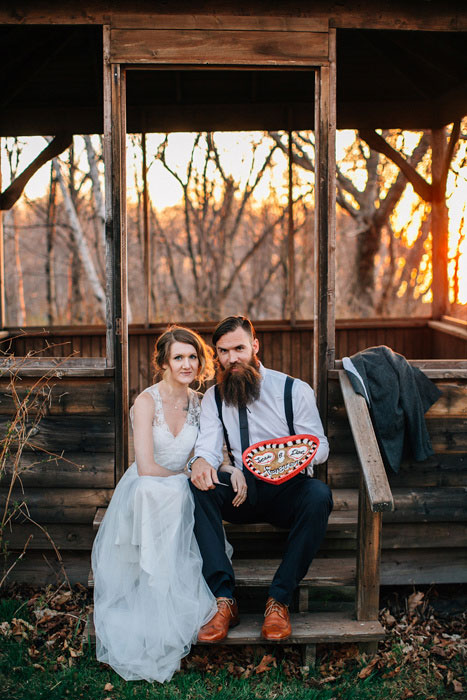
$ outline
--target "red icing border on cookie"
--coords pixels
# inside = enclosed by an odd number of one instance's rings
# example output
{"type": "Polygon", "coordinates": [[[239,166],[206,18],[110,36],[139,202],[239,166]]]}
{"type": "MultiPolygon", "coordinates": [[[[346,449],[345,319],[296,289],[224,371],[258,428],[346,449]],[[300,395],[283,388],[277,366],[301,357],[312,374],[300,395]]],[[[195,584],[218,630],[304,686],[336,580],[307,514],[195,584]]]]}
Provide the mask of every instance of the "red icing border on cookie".
{"type": "Polygon", "coordinates": [[[245,467],[257,478],[271,484],[280,484],[292,478],[298,473],[302,471],[309,465],[316,454],[319,446],[319,438],[310,434],[299,434],[277,438],[269,439],[255,443],[247,448],[243,453],[242,460],[245,467]],[[307,439],[315,445],[311,450],[311,454],[301,463],[294,469],[291,469],[286,475],[274,479],[268,476],[264,476],[252,468],[247,463],[247,457],[253,450],[258,449],[264,446],[271,445],[271,447],[276,448],[281,444],[301,440],[300,444],[304,444],[308,447],[307,443],[303,443],[304,439],[307,439]]]}

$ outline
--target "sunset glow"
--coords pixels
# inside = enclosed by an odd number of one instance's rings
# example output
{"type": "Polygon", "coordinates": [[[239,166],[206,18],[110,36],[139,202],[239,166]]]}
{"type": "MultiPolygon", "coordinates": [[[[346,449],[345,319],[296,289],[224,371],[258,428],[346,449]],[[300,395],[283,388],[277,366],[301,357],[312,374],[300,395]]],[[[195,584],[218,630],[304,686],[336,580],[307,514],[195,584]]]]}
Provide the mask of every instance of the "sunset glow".
{"type": "MultiPolygon", "coordinates": [[[[450,300],[454,302],[454,280],[457,266],[458,290],[457,303],[467,304],[467,218],[466,213],[467,191],[467,142],[462,140],[447,180],[447,204],[449,212],[449,258],[450,300]]],[[[248,179],[253,179],[268,147],[261,132],[215,133],[215,138],[225,172],[243,187],[248,179]],[[251,156],[255,147],[257,149],[255,159],[251,156]]],[[[182,187],[157,158],[157,151],[166,135],[150,134],[147,139],[148,187],[152,204],[159,212],[180,203],[182,198],[182,187]]],[[[430,211],[429,205],[420,201],[409,183],[391,217],[392,227],[396,237],[401,237],[408,249],[413,246],[430,211]]],[[[273,190],[278,201],[284,204],[287,198],[287,159],[283,152],[276,150],[273,159],[273,166],[255,191],[255,202],[259,207],[264,205],[273,190]]],[[[355,139],[355,131],[346,130],[337,133],[336,156],[342,170],[354,183],[357,190],[364,190],[366,173],[365,169],[346,159],[346,153],[355,139]]],[[[181,178],[185,177],[187,163],[193,147],[194,134],[190,133],[169,134],[167,153],[168,162],[181,178]]],[[[136,199],[135,182],[141,181],[141,154],[139,137],[127,136],[128,201],[133,203],[136,199]]],[[[45,196],[50,180],[50,164],[46,164],[27,184],[25,194],[31,200],[45,196]]],[[[22,140],[23,146],[18,165],[18,173],[42,151],[46,143],[42,137],[31,137],[22,140]]],[[[427,250],[416,274],[412,274],[411,281],[415,297],[419,296],[419,289],[427,289],[431,276],[431,260],[427,250]]],[[[294,165],[294,195],[313,192],[313,174],[294,165]]],[[[75,139],[75,153],[79,170],[83,178],[88,168],[83,139],[77,135],[75,139]]],[[[420,137],[418,133],[404,132],[399,137],[398,147],[407,153],[411,152],[420,137]]],[[[9,185],[9,174],[6,159],[2,158],[2,189],[9,185]]],[[[397,292],[398,296],[406,294],[409,285],[405,281],[397,292]]],[[[431,291],[423,293],[423,302],[430,302],[431,291]]],[[[101,148],[99,137],[93,137],[96,150],[101,148]]],[[[397,265],[402,269],[405,263],[402,259],[397,265]]],[[[103,178],[103,164],[100,171],[103,178]]],[[[84,188],[90,186],[85,181],[84,188]]]]}

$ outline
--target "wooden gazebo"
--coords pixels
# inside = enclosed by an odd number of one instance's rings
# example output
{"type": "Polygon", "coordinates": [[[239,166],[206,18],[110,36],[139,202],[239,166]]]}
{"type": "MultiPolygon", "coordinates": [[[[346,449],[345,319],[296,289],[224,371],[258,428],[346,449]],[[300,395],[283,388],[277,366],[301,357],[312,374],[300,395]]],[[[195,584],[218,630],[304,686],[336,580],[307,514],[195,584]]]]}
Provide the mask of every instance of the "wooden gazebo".
{"type": "MultiPolygon", "coordinates": [[[[125,170],[125,136],[127,132],[263,129],[314,129],[317,147],[315,204],[314,319],[307,322],[258,323],[264,363],[312,382],[331,442],[331,458],[321,474],[334,489],[336,507],[323,550],[300,589],[299,610],[309,611],[309,588],[356,585],[356,615],[323,619],[311,634],[305,620],[296,640],[305,643],[352,638],[369,643],[382,634],[376,622],[379,584],[462,582],[466,576],[465,540],[467,325],[447,319],[447,250],[443,200],[433,195],[433,297],[432,318],[336,323],[334,316],[335,192],[335,128],[431,128],[433,187],[443,178],[447,151],[443,126],[466,115],[467,13],[459,2],[437,0],[430,3],[375,1],[249,3],[246,9],[233,2],[199,3],[171,2],[169,16],[151,2],[70,2],[24,2],[12,9],[0,9],[0,54],[3,66],[0,135],[58,134],[49,158],[64,148],[69,134],[103,133],[105,146],[107,270],[107,329],[31,329],[27,336],[12,341],[16,357],[23,356],[46,336],[50,342],[67,337],[80,355],[59,368],[49,415],[40,423],[39,443],[85,466],[78,474],[62,460],[34,466],[22,476],[32,518],[46,526],[61,553],[71,580],[87,581],[94,520],[100,517],[128,461],[128,411],[130,395],[141,389],[147,379],[141,371],[159,327],[128,329],[125,170]],[[437,456],[429,463],[403,466],[399,475],[387,479],[365,406],[349,390],[339,359],[366,346],[385,343],[423,367],[444,392],[427,417],[437,456]]],[[[257,527],[231,530],[238,551],[237,571],[240,585],[261,586],[270,576],[271,559],[251,565],[260,537],[269,542],[268,557],[274,556],[270,529],[257,527]]],[[[50,548],[47,538],[36,535],[24,560],[14,570],[16,578],[37,581],[50,580],[50,570],[41,555],[50,548]]],[[[52,356],[23,364],[19,372],[26,388],[36,375],[59,361],[52,356]]],[[[0,381],[2,422],[6,423],[11,406],[7,390],[10,360],[0,381]]],[[[32,526],[16,524],[9,544],[20,551],[32,526]]],[[[254,639],[254,626],[236,640],[254,639]]],[[[7,208],[7,199],[0,194],[0,208],[7,208]]],[[[209,323],[200,328],[209,335],[209,323]]]]}

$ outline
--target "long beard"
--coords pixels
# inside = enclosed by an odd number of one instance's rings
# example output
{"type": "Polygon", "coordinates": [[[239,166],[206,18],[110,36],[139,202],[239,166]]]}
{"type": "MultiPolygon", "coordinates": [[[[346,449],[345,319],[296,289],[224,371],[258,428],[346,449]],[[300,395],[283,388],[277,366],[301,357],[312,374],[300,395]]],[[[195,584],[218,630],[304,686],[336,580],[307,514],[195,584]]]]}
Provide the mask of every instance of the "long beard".
{"type": "Polygon", "coordinates": [[[216,373],[216,379],[218,384],[221,397],[227,406],[241,407],[253,402],[259,398],[262,378],[259,369],[259,362],[255,354],[248,363],[238,362],[234,363],[235,371],[232,373],[232,366],[225,368],[219,366],[216,373]]]}

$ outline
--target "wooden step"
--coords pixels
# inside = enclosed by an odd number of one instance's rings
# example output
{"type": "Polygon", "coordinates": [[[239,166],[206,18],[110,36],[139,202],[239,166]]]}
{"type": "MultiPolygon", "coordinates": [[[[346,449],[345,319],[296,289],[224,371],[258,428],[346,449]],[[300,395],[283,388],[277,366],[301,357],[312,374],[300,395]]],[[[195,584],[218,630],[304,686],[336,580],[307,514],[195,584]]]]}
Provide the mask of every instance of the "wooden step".
{"type": "MultiPolygon", "coordinates": [[[[355,585],[355,559],[352,557],[348,559],[339,558],[333,559],[315,559],[310,567],[308,572],[299,584],[301,588],[320,587],[332,587],[348,585],[355,585]]],[[[268,587],[274,575],[281,561],[275,559],[232,559],[237,587],[268,587]]],[[[89,587],[93,587],[94,583],[91,571],[88,581],[89,587]]]]}
{"type": "MultiPolygon", "coordinates": [[[[381,585],[428,585],[435,582],[448,583],[464,583],[467,579],[467,553],[465,548],[437,550],[434,558],[432,550],[414,549],[387,551],[383,552],[380,574],[381,585]]],[[[306,575],[299,585],[302,590],[310,588],[336,588],[340,586],[351,586],[355,584],[356,567],[354,557],[343,557],[339,558],[315,558],[306,575]]],[[[279,559],[234,559],[233,563],[237,587],[268,587],[280,563],[279,559]]],[[[88,586],[93,587],[92,572],[89,577],[88,586]]]]}
{"type": "MultiPolygon", "coordinates": [[[[354,533],[357,523],[357,509],[350,509],[348,510],[336,510],[331,513],[328,524],[328,530],[343,530],[350,529],[354,533]]],[[[253,533],[257,534],[275,532],[284,532],[285,530],[266,523],[236,524],[225,522],[226,533],[243,534],[253,533]]],[[[105,515],[106,508],[100,506],[96,511],[93,521],[93,528],[97,531],[105,515]]]]}
{"type": "MultiPolygon", "coordinates": [[[[291,614],[292,630],[292,636],[281,644],[304,644],[361,642],[360,643],[376,642],[384,638],[385,632],[381,624],[377,621],[358,621],[349,613],[295,613],[291,614]]],[[[263,621],[263,615],[250,615],[241,615],[241,620],[238,626],[230,630],[228,636],[222,643],[226,645],[259,644],[267,644],[261,636],[261,629],[263,621]]],[[[95,632],[92,617],[90,617],[84,633],[84,639],[95,643],[95,632]]]]}

